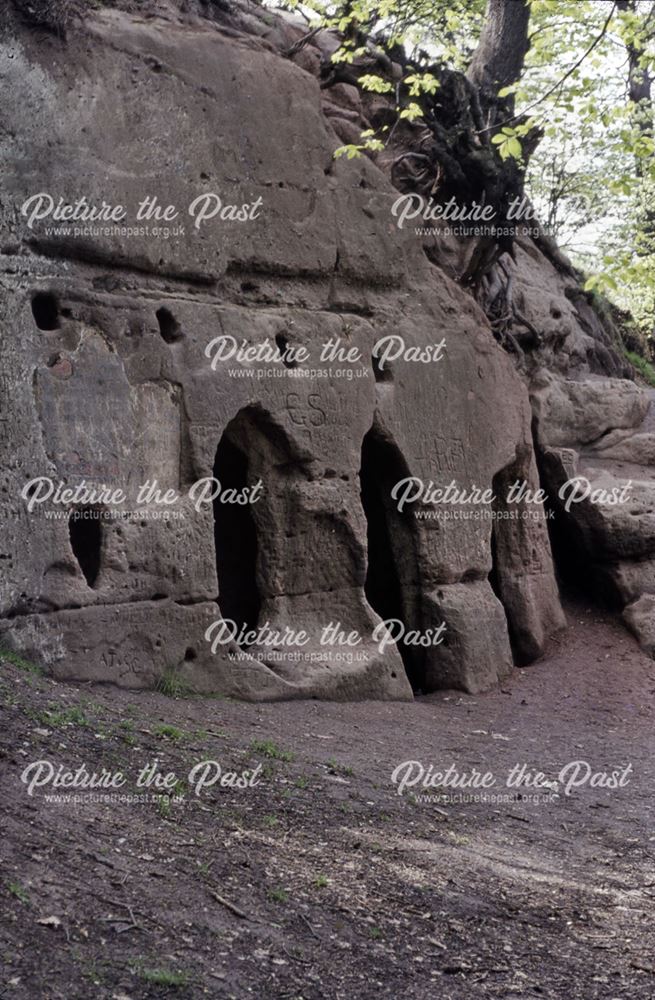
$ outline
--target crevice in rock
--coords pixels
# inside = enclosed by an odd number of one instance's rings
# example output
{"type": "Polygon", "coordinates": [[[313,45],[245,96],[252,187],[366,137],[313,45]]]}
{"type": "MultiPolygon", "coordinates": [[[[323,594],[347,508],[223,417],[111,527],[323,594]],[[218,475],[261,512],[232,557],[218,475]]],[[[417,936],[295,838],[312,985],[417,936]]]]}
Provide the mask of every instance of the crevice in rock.
{"type": "Polygon", "coordinates": [[[139,275],[157,279],[165,279],[183,284],[202,287],[216,286],[216,276],[192,271],[169,271],[156,263],[152,263],[146,259],[117,261],[116,257],[105,251],[96,245],[79,240],[72,245],[61,240],[30,238],[27,244],[31,250],[48,259],[73,261],[81,265],[94,265],[128,275],[139,275]]]}
{"type": "MultiPolygon", "coordinates": [[[[155,601],[150,596],[141,598],[127,598],[123,601],[105,601],[101,599],[89,604],[81,604],[77,602],[73,602],[55,606],[51,601],[49,607],[38,606],[41,599],[33,599],[31,604],[23,602],[17,607],[0,616],[0,622],[36,615],[46,615],[79,610],[90,611],[112,608],[140,607],[140,605],[167,602],[171,602],[180,607],[197,607],[211,602],[212,598],[208,596],[201,598],[175,599],[165,596],[155,601]]],[[[27,596],[23,594],[22,598],[27,596]]]]}

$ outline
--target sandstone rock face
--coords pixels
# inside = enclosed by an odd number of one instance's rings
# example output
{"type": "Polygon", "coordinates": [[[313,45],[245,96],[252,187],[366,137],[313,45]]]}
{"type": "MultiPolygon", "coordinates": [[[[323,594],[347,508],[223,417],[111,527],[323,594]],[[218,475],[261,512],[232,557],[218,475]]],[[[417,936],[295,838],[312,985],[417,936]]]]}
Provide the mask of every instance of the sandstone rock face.
{"type": "Polygon", "coordinates": [[[544,372],[533,381],[531,393],[534,413],[539,425],[541,439],[550,446],[561,446],[572,445],[579,447],[599,442],[606,435],[623,429],[630,433],[644,421],[650,407],[650,399],[647,391],[626,380],[599,378],[581,380],[561,379],[544,372]]]}
{"type": "Polygon", "coordinates": [[[541,457],[542,476],[556,510],[560,553],[581,584],[603,601],[625,610],[624,619],[648,651],[652,651],[651,635],[655,629],[651,595],[655,593],[655,478],[651,464],[654,452],[651,409],[653,393],[624,380],[596,378],[565,381],[542,371],[532,384],[532,402],[541,457]]]}
{"type": "MultiPolygon", "coordinates": [[[[563,623],[544,518],[441,520],[398,511],[389,493],[401,478],[488,488],[522,479],[537,487],[527,390],[472,300],[426,258],[419,241],[390,224],[395,190],[369,160],[333,161],[339,141],[322,109],[315,77],[253,34],[226,35],[206,22],[145,21],[116,11],[98,14],[66,42],[14,27],[0,43],[3,101],[0,290],[3,302],[2,488],[0,642],[42,662],[59,678],[105,680],[131,687],[152,686],[172,672],[195,690],[249,698],[401,698],[446,685],[478,692],[541,652],[549,634],[563,623]],[[120,205],[127,211],[120,224],[31,219],[24,203],[44,192],[63,204],[120,205]],[[121,489],[127,495],[64,503],[23,492],[39,476],[72,487],[121,489]],[[380,643],[373,635],[384,617],[424,634],[445,624],[444,642],[428,646],[380,643]],[[275,641],[213,643],[212,623],[222,618],[279,632],[275,641]],[[223,346],[277,345],[282,361],[216,354],[223,346]],[[384,365],[371,354],[385,336],[415,350],[384,365]],[[179,212],[175,218],[136,219],[137,207],[148,197],[179,212]],[[330,622],[360,638],[355,647],[319,641],[330,622]],[[242,222],[228,212],[196,224],[200,207],[214,207],[250,206],[242,222]],[[221,498],[198,504],[197,483],[212,476],[221,481],[221,498]],[[243,497],[259,483],[257,502],[240,504],[221,499],[224,490],[243,497]],[[169,505],[137,494],[145,483],[174,498],[169,505]],[[415,349],[430,349],[444,341],[440,360],[417,361],[415,349]],[[351,353],[326,360],[320,355],[328,341],[351,353]],[[293,360],[303,347],[310,360],[293,360]]],[[[356,112],[355,88],[341,87],[340,100],[356,112]]],[[[642,412],[630,389],[629,413],[642,412]]]]}
{"type": "Polygon", "coordinates": [[[624,621],[638,639],[643,649],[655,657],[655,595],[648,592],[626,607],[623,614],[624,621]]]}

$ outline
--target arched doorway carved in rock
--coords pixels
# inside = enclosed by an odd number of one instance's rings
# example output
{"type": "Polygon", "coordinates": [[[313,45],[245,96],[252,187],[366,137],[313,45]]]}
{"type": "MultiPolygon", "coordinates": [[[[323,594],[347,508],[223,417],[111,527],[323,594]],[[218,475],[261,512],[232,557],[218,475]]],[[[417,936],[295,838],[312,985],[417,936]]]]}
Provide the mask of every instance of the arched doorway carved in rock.
{"type": "Polygon", "coordinates": [[[290,486],[295,479],[304,478],[303,463],[306,459],[293,444],[280,424],[259,403],[243,408],[227,425],[217,447],[212,475],[221,483],[221,496],[226,489],[239,491],[252,488],[260,479],[262,484],[256,503],[223,503],[218,495],[213,502],[216,565],[219,588],[218,600],[222,616],[250,629],[258,626],[263,605],[285,578],[285,568],[280,565],[283,545],[290,529],[290,486]]]}
{"type": "MultiPolygon", "coordinates": [[[[418,536],[412,510],[405,510],[400,514],[390,492],[396,483],[410,474],[406,461],[390,436],[374,425],[363,438],[360,473],[361,499],[367,522],[367,539],[368,561],[365,589],[366,598],[373,609],[383,620],[400,619],[408,630],[421,629],[423,620],[418,548],[418,536]]],[[[415,692],[426,691],[426,651],[423,647],[405,645],[401,643],[398,647],[410,684],[415,692]]]]}

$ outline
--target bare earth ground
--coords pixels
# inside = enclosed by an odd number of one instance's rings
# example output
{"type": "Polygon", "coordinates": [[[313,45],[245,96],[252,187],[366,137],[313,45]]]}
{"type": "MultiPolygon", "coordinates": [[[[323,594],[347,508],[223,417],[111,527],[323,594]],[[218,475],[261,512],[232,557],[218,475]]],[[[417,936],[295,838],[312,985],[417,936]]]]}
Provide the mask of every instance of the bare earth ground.
{"type": "Polygon", "coordinates": [[[570,625],[544,661],[516,673],[502,690],[474,698],[446,692],[407,704],[301,702],[261,705],[58,684],[6,662],[0,668],[2,703],[0,805],[1,997],[14,998],[306,998],[582,998],[653,998],[655,994],[655,832],[653,821],[655,666],[614,619],[577,603],[567,607],[570,625]],[[238,771],[264,763],[257,787],[206,789],[199,798],[181,784],[182,803],[46,802],[50,787],[28,795],[20,774],[32,760],[125,771],[130,792],[140,769],[151,760],[185,778],[195,762],[210,758],[238,771]],[[499,792],[511,767],[522,762],[555,778],[569,760],[586,759],[595,771],[634,767],[627,786],[614,790],[585,787],[549,802],[421,802],[418,788],[399,797],[390,772],[408,758],[469,773],[472,767],[497,774],[499,792]]]}

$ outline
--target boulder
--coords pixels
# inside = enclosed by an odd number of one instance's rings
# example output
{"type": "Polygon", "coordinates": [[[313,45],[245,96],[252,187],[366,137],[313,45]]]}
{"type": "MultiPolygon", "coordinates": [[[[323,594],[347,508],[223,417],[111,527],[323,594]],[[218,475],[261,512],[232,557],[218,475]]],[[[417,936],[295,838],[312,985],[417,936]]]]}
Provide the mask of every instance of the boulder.
{"type": "Polygon", "coordinates": [[[636,637],[642,648],[652,656],[655,655],[655,594],[642,594],[642,596],[627,606],[623,613],[623,618],[626,624],[636,637]]]}
{"type": "Polygon", "coordinates": [[[566,446],[577,447],[599,441],[603,436],[618,429],[634,429],[642,423],[650,407],[650,398],[648,392],[629,380],[597,377],[580,380],[563,379],[543,371],[533,381],[531,389],[532,404],[541,444],[549,447],[566,446]]]}

